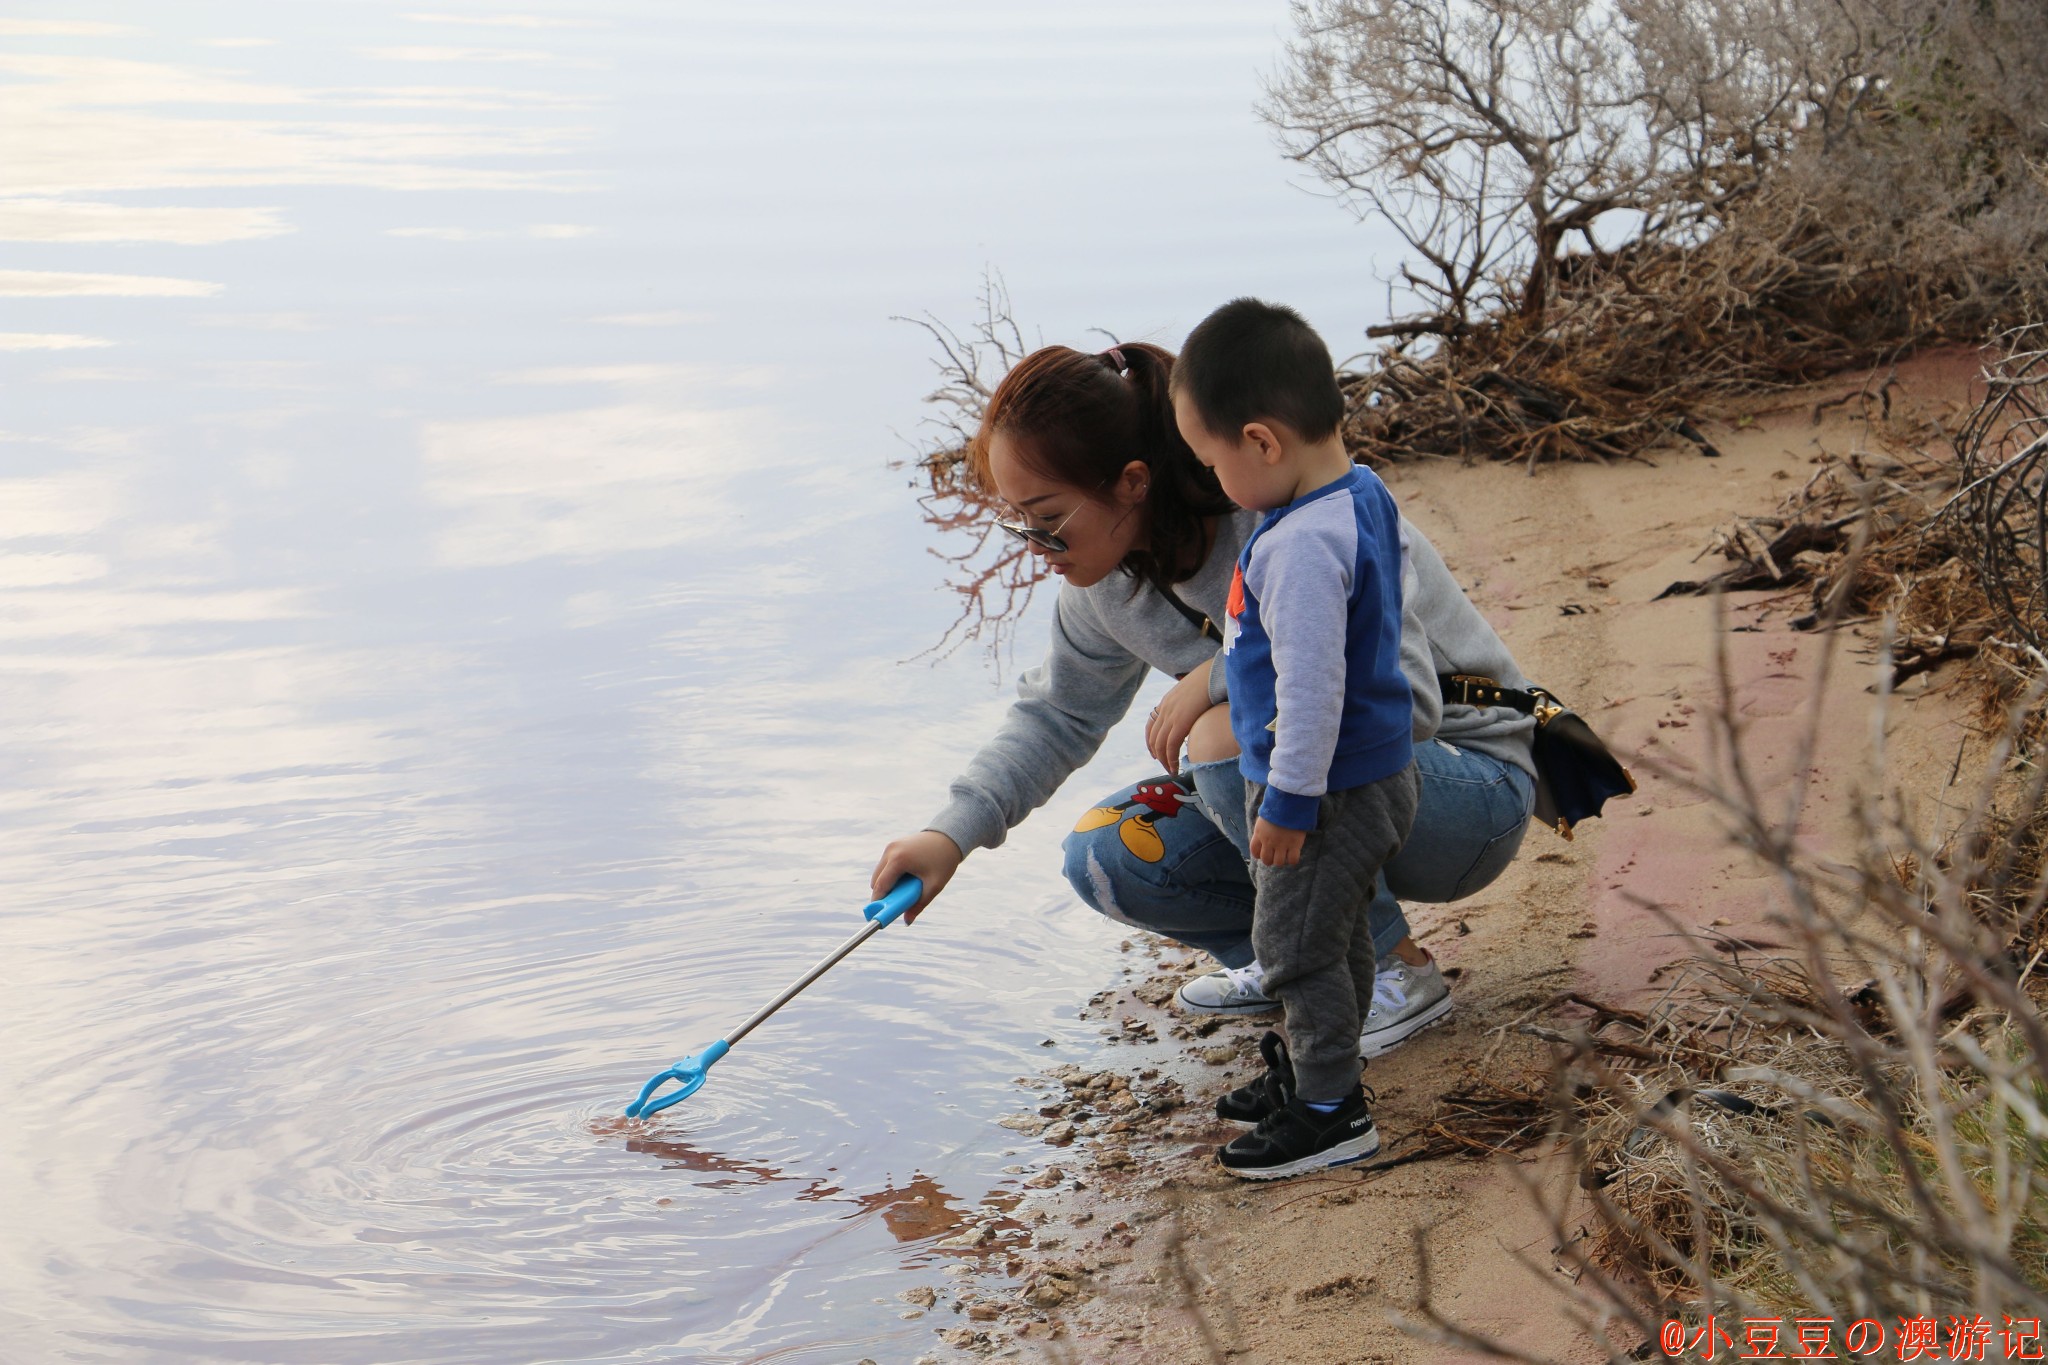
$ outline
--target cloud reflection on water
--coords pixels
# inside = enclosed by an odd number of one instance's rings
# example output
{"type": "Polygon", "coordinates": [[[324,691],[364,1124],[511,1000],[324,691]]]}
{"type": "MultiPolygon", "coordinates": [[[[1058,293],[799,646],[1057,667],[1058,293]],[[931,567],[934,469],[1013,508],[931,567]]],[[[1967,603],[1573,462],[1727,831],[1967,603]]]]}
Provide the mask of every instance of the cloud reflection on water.
{"type": "MultiPolygon", "coordinates": [[[[42,474],[36,477],[0,480],[0,548],[12,542],[85,536],[104,526],[111,517],[119,495],[115,480],[97,471],[70,470],[42,474]]],[[[63,442],[64,448],[76,450],[76,442],[63,442]]],[[[58,445],[55,441],[32,443],[58,445]]]]}
{"type": "Polygon", "coordinates": [[[545,240],[562,240],[586,237],[598,234],[602,230],[589,225],[549,223],[532,225],[522,229],[484,229],[449,227],[404,227],[384,229],[385,235],[394,237],[429,239],[453,242],[468,242],[519,237],[523,236],[545,240]]]}
{"type": "Polygon", "coordinates": [[[358,653],[279,642],[277,635],[319,614],[306,587],[242,575],[227,540],[239,520],[232,483],[182,449],[167,478],[161,452],[177,438],[157,429],[76,425],[0,435],[0,689],[12,720],[0,740],[0,764],[12,777],[0,793],[0,883],[35,891],[5,908],[11,942],[23,947],[90,942],[132,913],[144,917],[207,877],[221,890],[247,881],[251,867],[227,855],[235,840],[302,820],[308,801],[364,801],[380,786],[363,777],[397,748],[353,702],[391,663],[370,667],[358,653]]]}
{"type": "Polygon", "coordinates": [[[73,333],[10,333],[0,333],[0,351],[68,350],[106,347],[115,344],[109,339],[73,333]]]}
{"type": "Polygon", "coordinates": [[[0,240],[81,243],[149,241],[190,245],[213,244],[279,235],[292,230],[282,219],[280,209],[269,207],[173,207],[57,199],[20,198],[0,201],[0,240]]]}
{"type": "Polygon", "coordinates": [[[0,37],[30,36],[47,37],[99,37],[125,35],[136,31],[128,25],[89,21],[28,20],[0,18],[0,37]]]}
{"type": "Polygon", "coordinates": [[[454,514],[438,541],[438,557],[443,564],[466,567],[511,565],[545,557],[595,558],[688,543],[727,550],[748,537],[748,516],[760,508],[759,484],[788,469],[792,457],[777,438],[780,423],[767,406],[732,404],[728,394],[766,384],[766,371],[718,372],[698,367],[645,364],[529,370],[506,376],[520,386],[599,386],[612,389],[621,401],[570,410],[428,423],[422,434],[426,494],[454,514]]]}
{"type": "Polygon", "coordinates": [[[126,59],[12,52],[0,55],[0,72],[21,78],[0,87],[0,122],[10,133],[0,144],[0,182],[14,202],[104,192],[226,186],[333,185],[399,190],[570,190],[588,183],[584,173],[498,163],[562,156],[582,135],[571,128],[421,121],[404,123],[342,115],[349,107],[500,110],[559,104],[564,97],[458,87],[319,89],[250,81],[234,73],[126,59]],[[291,109],[297,117],[236,118],[164,112],[173,106],[291,109]]]}
{"type": "Polygon", "coordinates": [[[550,63],[559,60],[554,54],[531,49],[467,48],[416,45],[412,46],[362,49],[362,55],[378,60],[434,64],[501,63],[550,63]]]}
{"type": "Polygon", "coordinates": [[[0,270],[0,297],[209,297],[222,289],[220,283],[170,277],[97,273],[18,270],[0,270]]]}
{"type": "Polygon", "coordinates": [[[455,14],[431,12],[412,12],[400,16],[407,21],[424,24],[542,29],[565,29],[591,26],[589,21],[562,17],[516,14],[455,14]]]}

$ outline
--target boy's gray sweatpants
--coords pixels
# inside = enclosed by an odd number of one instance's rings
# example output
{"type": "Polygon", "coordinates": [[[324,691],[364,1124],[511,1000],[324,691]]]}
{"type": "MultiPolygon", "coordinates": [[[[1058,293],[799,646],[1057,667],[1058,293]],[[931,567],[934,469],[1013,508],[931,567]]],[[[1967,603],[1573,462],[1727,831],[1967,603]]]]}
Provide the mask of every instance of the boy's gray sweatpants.
{"type": "MultiPolygon", "coordinates": [[[[1379,868],[1401,848],[1414,821],[1420,791],[1413,762],[1404,771],[1365,786],[1327,793],[1320,798],[1316,829],[1308,832],[1296,867],[1272,867],[1253,859],[1250,864],[1256,899],[1251,939],[1264,974],[1264,992],[1283,1004],[1285,1032],[1299,1094],[1306,1100],[1337,1100],[1352,1092],[1360,1078],[1359,1036],[1374,993],[1375,955],[1366,922],[1379,868]]],[[[1266,789],[1263,784],[1246,782],[1247,825],[1253,824],[1266,789]]]]}

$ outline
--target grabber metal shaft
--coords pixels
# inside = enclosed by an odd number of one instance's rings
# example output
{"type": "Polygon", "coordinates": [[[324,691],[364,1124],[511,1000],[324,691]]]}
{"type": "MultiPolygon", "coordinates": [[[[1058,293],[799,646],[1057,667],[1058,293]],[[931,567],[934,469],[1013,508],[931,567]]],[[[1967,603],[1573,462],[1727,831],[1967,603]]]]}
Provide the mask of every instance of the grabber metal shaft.
{"type": "Polygon", "coordinates": [[[645,1118],[687,1098],[703,1085],[708,1068],[724,1056],[733,1046],[861,944],[916,905],[923,891],[921,880],[906,875],[883,898],[869,903],[863,910],[866,925],[745,1022],[701,1052],[652,1077],[625,1112],[627,1117],[645,1118]],[[682,1088],[655,1099],[655,1091],[672,1079],[682,1088]]]}
{"type": "Polygon", "coordinates": [[[737,1043],[864,942],[886,926],[886,921],[876,920],[869,922],[836,949],[821,960],[798,980],[735,1029],[725,1034],[722,1040],[729,1047],[737,1043]]]}

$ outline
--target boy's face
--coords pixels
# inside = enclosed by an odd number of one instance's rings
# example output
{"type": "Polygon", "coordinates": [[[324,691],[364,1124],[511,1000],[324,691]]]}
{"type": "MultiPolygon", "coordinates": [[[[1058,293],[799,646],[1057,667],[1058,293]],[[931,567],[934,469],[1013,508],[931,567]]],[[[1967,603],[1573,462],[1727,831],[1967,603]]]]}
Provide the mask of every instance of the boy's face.
{"type": "Polygon", "coordinates": [[[1294,497],[1294,482],[1279,435],[1268,423],[1251,423],[1232,436],[1220,436],[1209,430],[1193,400],[1182,390],[1172,394],[1177,427],[1200,462],[1215,471],[1225,494],[1241,507],[1262,512],[1287,504],[1294,497]]]}

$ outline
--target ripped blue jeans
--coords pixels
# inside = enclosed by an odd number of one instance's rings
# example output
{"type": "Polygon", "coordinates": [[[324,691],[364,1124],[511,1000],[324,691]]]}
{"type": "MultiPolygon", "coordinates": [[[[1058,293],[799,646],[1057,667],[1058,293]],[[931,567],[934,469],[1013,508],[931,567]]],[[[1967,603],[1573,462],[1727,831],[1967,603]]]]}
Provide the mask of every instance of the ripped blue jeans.
{"type": "MultiPolygon", "coordinates": [[[[1158,777],[1122,789],[1088,809],[1064,842],[1064,874],[1083,902],[1111,919],[1166,936],[1209,953],[1227,968],[1252,962],[1251,930],[1255,897],[1246,861],[1248,853],[1243,780],[1235,757],[1192,768],[1193,793],[1172,778],[1158,777]]],[[[1403,848],[1385,867],[1367,914],[1375,951],[1381,962],[1411,930],[1400,901],[1443,903],[1465,898],[1491,883],[1514,858],[1527,828],[1534,797],[1533,778],[1515,765],[1435,739],[1415,745],[1421,793],[1415,823],[1403,848]]]]}

